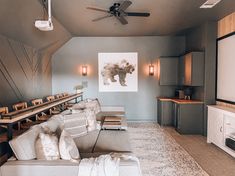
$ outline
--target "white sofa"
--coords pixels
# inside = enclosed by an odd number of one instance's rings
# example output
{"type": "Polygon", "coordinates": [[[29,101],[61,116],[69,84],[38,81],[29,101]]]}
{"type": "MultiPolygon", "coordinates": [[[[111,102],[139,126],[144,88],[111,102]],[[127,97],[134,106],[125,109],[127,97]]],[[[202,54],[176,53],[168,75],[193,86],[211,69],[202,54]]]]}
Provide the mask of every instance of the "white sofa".
{"type": "MultiPolygon", "coordinates": [[[[32,128],[16,138],[11,141],[10,144],[16,146],[13,150],[16,150],[19,155],[18,157],[22,160],[10,160],[0,167],[0,176],[66,176],[64,175],[72,176],[78,176],[79,167],[79,163],[75,163],[70,161],[60,160],[52,161],[48,161],[36,160],[35,147],[35,142],[39,132],[41,131],[38,129],[45,125],[49,127],[53,132],[57,131],[62,122],[58,115],[57,117],[53,118],[50,120],[32,128]]],[[[79,151],[82,158],[92,157],[96,157],[102,154],[106,154],[112,152],[124,153],[132,156],[128,133],[127,131],[116,131],[100,130],[96,130],[88,133],[87,135],[80,137],[74,139],[79,151]]],[[[131,160],[120,160],[120,176],[139,176],[141,175],[138,162],[131,160]]]]}

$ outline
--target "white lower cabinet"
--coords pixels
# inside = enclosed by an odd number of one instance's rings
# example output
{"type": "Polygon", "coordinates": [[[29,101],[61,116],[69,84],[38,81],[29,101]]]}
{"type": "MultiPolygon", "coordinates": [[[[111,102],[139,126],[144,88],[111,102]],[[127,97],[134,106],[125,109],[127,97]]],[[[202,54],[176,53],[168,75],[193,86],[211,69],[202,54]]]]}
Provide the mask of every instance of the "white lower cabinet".
{"type": "Polygon", "coordinates": [[[214,108],[209,108],[208,111],[208,141],[209,143],[213,143],[219,146],[222,145],[223,145],[224,140],[223,129],[223,114],[217,110],[213,109],[214,108]]]}
{"type": "Polygon", "coordinates": [[[234,157],[235,157],[235,150],[233,150],[226,146],[226,138],[231,138],[231,136],[234,132],[235,134],[235,110],[225,107],[214,105],[216,106],[208,106],[208,122],[207,141],[208,143],[212,143],[216,145],[234,157]]]}

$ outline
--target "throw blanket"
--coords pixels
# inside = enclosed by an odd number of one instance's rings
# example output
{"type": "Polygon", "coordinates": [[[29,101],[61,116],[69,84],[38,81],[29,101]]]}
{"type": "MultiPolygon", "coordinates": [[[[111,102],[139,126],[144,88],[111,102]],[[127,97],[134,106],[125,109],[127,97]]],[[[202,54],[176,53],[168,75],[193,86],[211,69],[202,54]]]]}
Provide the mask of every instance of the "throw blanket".
{"type": "Polygon", "coordinates": [[[112,158],[111,155],[101,155],[100,157],[94,158],[82,159],[79,165],[79,172],[78,176],[119,176],[119,165],[120,159],[115,157],[116,158],[112,158]]]}
{"type": "Polygon", "coordinates": [[[112,153],[108,155],[102,155],[96,158],[91,158],[83,159],[80,161],[79,168],[79,172],[78,176],[119,176],[119,167],[120,159],[125,160],[132,160],[138,162],[139,174],[141,176],[141,172],[138,158],[134,157],[135,156],[126,155],[118,153],[112,153]]]}

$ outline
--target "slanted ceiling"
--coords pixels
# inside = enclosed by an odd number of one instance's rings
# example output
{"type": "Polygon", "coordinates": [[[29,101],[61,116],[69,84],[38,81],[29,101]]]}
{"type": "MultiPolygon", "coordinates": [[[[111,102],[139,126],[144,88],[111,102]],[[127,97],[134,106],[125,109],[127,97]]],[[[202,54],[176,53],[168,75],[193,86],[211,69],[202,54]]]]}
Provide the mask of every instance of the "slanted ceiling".
{"type": "Polygon", "coordinates": [[[39,50],[46,50],[51,54],[58,48],[71,38],[71,35],[63,25],[61,25],[57,19],[53,18],[54,30],[49,32],[44,32],[40,31],[34,27],[34,21],[37,19],[42,19],[44,16],[44,11],[42,6],[38,0],[0,0],[0,34],[1,34],[11,39],[19,41],[32,47],[39,50]]]}

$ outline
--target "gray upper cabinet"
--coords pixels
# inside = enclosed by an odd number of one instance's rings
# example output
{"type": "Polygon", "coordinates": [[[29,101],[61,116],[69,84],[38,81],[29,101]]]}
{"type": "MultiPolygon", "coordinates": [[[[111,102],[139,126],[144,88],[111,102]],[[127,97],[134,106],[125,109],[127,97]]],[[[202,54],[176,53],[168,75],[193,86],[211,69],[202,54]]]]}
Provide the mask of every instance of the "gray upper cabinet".
{"type": "Polygon", "coordinates": [[[162,57],[158,59],[158,74],[159,84],[164,86],[165,85],[178,85],[178,70],[179,58],[177,57],[162,57]]]}
{"type": "Polygon", "coordinates": [[[204,84],[204,53],[202,52],[192,52],[190,53],[189,53],[180,58],[179,75],[179,83],[180,85],[191,86],[203,86],[204,84]]]}

